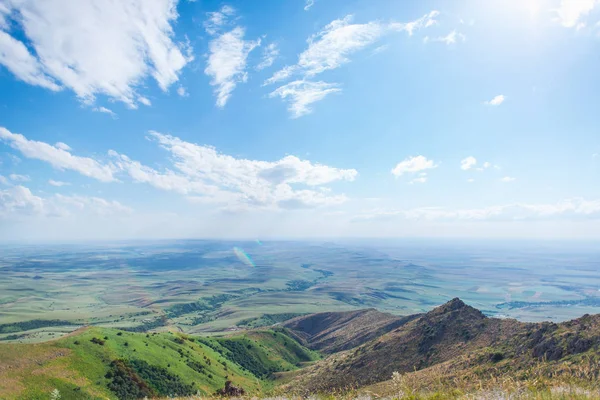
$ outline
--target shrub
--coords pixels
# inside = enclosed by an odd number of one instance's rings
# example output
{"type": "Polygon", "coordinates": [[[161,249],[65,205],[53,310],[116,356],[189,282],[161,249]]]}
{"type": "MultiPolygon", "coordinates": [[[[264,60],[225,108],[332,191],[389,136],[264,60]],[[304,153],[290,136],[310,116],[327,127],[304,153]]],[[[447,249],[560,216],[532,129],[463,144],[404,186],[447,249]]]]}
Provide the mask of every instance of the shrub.
{"type": "Polygon", "coordinates": [[[93,343],[100,345],[104,345],[105,341],[101,339],[95,337],[90,340],[93,343]]]}

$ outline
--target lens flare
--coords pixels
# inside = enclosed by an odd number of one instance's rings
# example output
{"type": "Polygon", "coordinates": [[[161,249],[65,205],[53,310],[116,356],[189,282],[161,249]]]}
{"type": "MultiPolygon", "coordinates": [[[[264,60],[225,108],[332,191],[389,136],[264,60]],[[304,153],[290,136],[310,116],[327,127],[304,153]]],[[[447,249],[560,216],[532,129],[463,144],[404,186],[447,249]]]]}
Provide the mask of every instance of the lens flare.
{"type": "Polygon", "coordinates": [[[238,258],[241,262],[249,266],[255,267],[256,266],[254,262],[248,254],[242,249],[238,247],[234,247],[233,249],[234,253],[238,258]]]}

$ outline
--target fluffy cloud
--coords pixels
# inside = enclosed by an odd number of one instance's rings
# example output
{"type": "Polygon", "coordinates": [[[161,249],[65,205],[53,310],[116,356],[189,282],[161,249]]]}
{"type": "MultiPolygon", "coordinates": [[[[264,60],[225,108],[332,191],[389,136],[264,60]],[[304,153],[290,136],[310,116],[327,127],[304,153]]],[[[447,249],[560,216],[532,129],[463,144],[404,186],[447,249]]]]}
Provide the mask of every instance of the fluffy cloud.
{"type": "Polygon", "coordinates": [[[276,43],[271,43],[263,49],[263,56],[262,60],[256,67],[257,70],[261,70],[269,67],[272,65],[279,54],[279,50],[276,43]]]}
{"type": "MultiPolygon", "coordinates": [[[[385,23],[374,21],[362,24],[353,23],[353,16],[349,15],[344,18],[335,20],[325,26],[322,30],[307,39],[308,46],[299,56],[296,64],[283,67],[263,83],[267,85],[286,80],[295,75],[301,75],[302,79],[283,86],[272,92],[283,98],[282,93],[288,93],[293,98],[297,90],[295,86],[323,85],[323,82],[310,82],[306,80],[326,71],[335,69],[349,62],[352,55],[375,43],[384,35],[394,32],[407,32],[410,36],[416,30],[433,25],[438,12],[434,11],[414,21],[407,23],[385,23]]],[[[298,113],[296,107],[290,107],[293,117],[304,116],[306,112],[298,113]]],[[[313,102],[320,100],[326,96],[317,96],[313,102]]]]}
{"type": "MultiPolygon", "coordinates": [[[[229,209],[259,208],[268,209],[283,209],[313,207],[340,204],[348,199],[343,195],[334,195],[326,185],[339,181],[354,181],[358,174],[355,169],[341,169],[305,160],[289,155],[275,161],[266,161],[242,159],[219,153],[215,148],[187,142],[175,137],[151,131],[148,137],[169,153],[172,167],[164,170],[158,170],[110,149],[108,153],[111,161],[104,163],[92,158],[75,156],[68,151],[42,142],[28,140],[24,136],[12,133],[0,127],[0,137],[28,157],[45,161],[57,168],[74,170],[84,175],[106,182],[117,181],[117,177],[128,177],[135,182],[148,184],[160,190],[176,192],[189,197],[191,201],[216,204],[229,209]]],[[[67,199],[62,196],[60,202],[81,203],[85,200],[73,197],[67,199]]],[[[69,183],[50,180],[49,185],[64,186],[69,183]]],[[[99,206],[101,202],[94,200],[93,204],[99,206]]]]}
{"type": "Polygon", "coordinates": [[[46,75],[43,71],[43,66],[29,51],[23,43],[15,39],[3,31],[0,31],[0,64],[4,65],[11,72],[19,79],[29,84],[43,87],[55,91],[57,91],[61,89],[52,78],[46,75]]]}
{"type": "Polygon", "coordinates": [[[216,103],[218,107],[224,107],[238,83],[242,82],[246,82],[247,78],[246,65],[247,67],[247,57],[251,51],[260,45],[260,40],[253,41],[244,39],[245,31],[244,27],[236,26],[232,30],[225,32],[220,32],[228,23],[228,19],[233,15],[234,11],[231,7],[225,6],[218,12],[210,13],[207,21],[205,24],[205,28],[209,34],[216,36],[209,42],[209,53],[205,70],[205,74],[211,77],[211,85],[216,87],[214,91],[217,98],[216,103]]]}
{"type": "Polygon", "coordinates": [[[58,144],[54,146],[44,142],[29,140],[24,135],[12,133],[5,128],[0,127],[0,139],[6,142],[12,147],[22,153],[25,157],[44,161],[49,163],[54,167],[60,170],[74,170],[86,176],[105,182],[115,181],[114,173],[115,171],[113,167],[109,165],[103,164],[91,158],[75,156],[70,153],[69,150],[65,150],[68,146],[61,146],[58,144]]]}
{"type": "Polygon", "coordinates": [[[4,31],[0,31],[0,61],[18,78],[30,84],[54,90],[65,88],[73,90],[79,98],[91,104],[99,93],[136,107],[137,88],[147,77],[152,76],[160,88],[165,90],[176,81],[181,70],[191,59],[190,50],[173,42],[172,23],[177,19],[176,0],[142,0],[99,2],[95,0],[81,0],[74,2],[67,0],[8,0],[3,3],[9,10],[26,35],[33,51],[29,51],[24,44],[4,31]]]}
{"type": "Polygon", "coordinates": [[[430,160],[423,156],[419,155],[420,156],[410,157],[398,163],[391,171],[394,176],[399,177],[407,173],[415,173],[429,169],[432,169],[437,167],[433,160],[430,160]]]}
{"type": "Polygon", "coordinates": [[[498,106],[504,102],[506,98],[505,97],[505,96],[501,94],[494,97],[494,98],[488,101],[485,101],[484,104],[494,106],[498,106]]]}
{"type": "Polygon", "coordinates": [[[512,182],[516,180],[516,178],[508,176],[504,176],[506,177],[501,178],[501,181],[507,183],[512,182]]]}
{"type": "Polygon", "coordinates": [[[470,156],[461,160],[461,164],[460,168],[463,170],[468,170],[474,167],[477,163],[477,161],[475,157],[470,156]]]}
{"type": "Polygon", "coordinates": [[[109,201],[98,197],[76,196],[65,196],[57,194],[51,197],[43,198],[35,195],[27,188],[23,186],[15,186],[4,190],[0,190],[0,218],[5,219],[26,216],[61,217],[69,216],[73,213],[86,213],[103,216],[130,213],[131,209],[116,201],[109,201]]]}
{"type": "Polygon", "coordinates": [[[323,99],[328,95],[334,93],[341,92],[342,89],[336,84],[328,83],[320,81],[316,82],[298,80],[282,86],[270,93],[269,97],[279,97],[285,100],[289,103],[288,109],[291,113],[293,118],[297,118],[312,112],[310,105],[323,99]]]}
{"type": "Polygon", "coordinates": [[[322,186],[339,180],[352,181],[357,177],[357,171],[352,169],[340,169],[300,159],[294,156],[287,156],[275,162],[241,159],[219,153],[214,148],[187,142],[175,137],[151,131],[150,138],[157,141],[161,147],[169,152],[173,160],[174,170],[159,171],[115,152],[110,153],[115,159],[116,167],[125,172],[135,181],[149,184],[159,189],[177,192],[189,196],[191,201],[205,203],[215,203],[231,209],[256,208],[294,208],[311,207],[338,204],[346,200],[344,195],[330,195],[322,186]]]}
{"type": "Polygon", "coordinates": [[[557,15],[557,19],[561,24],[563,26],[569,28],[581,26],[580,20],[587,15],[594,9],[596,5],[600,4],[599,0],[561,0],[559,7],[555,11],[557,15]]]}
{"type": "Polygon", "coordinates": [[[481,221],[492,220],[507,221],[552,219],[561,218],[573,219],[588,218],[600,218],[600,200],[587,200],[578,198],[564,200],[554,204],[529,204],[517,203],[506,205],[481,208],[452,210],[440,207],[427,207],[404,210],[373,210],[365,212],[356,216],[353,221],[359,221],[381,219],[389,220],[394,218],[413,220],[481,221]]]}

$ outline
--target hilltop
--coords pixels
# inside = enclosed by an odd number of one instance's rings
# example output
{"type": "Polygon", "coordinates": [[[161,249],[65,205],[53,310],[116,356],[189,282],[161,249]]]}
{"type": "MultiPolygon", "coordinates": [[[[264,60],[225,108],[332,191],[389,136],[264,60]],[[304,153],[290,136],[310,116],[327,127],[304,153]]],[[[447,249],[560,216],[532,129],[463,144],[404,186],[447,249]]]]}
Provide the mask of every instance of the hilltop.
{"type": "Polygon", "coordinates": [[[548,323],[524,323],[509,319],[488,318],[478,310],[467,305],[459,299],[453,300],[427,313],[415,316],[410,320],[370,341],[333,354],[326,359],[298,373],[293,383],[287,386],[289,390],[300,392],[315,392],[354,387],[364,387],[387,381],[396,373],[409,374],[421,371],[420,377],[433,376],[437,379],[443,378],[438,370],[444,369],[447,379],[467,376],[475,371],[481,375],[506,375],[515,379],[530,372],[533,367],[540,367],[552,374],[571,364],[592,366],[588,376],[581,378],[596,378],[600,370],[597,362],[600,358],[600,315],[586,316],[560,324],[548,323]]]}
{"type": "Polygon", "coordinates": [[[202,337],[173,332],[161,333],[138,333],[98,327],[83,328],[61,339],[39,344],[0,344],[0,399],[48,399],[51,391],[58,389],[62,399],[131,399],[178,395],[196,395],[211,396],[227,387],[228,394],[267,395],[305,395],[319,393],[365,393],[396,396],[400,393],[443,393],[442,398],[457,398],[467,393],[489,389],[549,391],[553,387],[575,387],[591,399],[598,389],[600,366],[600,315],[588,315],[563,323],[524,323],[509,319],[490,318],[457,298],[426,313],[400,317],[370,309],[345,312],[329,312],[298,316],[284,322],[222,336],[202,337]]]}

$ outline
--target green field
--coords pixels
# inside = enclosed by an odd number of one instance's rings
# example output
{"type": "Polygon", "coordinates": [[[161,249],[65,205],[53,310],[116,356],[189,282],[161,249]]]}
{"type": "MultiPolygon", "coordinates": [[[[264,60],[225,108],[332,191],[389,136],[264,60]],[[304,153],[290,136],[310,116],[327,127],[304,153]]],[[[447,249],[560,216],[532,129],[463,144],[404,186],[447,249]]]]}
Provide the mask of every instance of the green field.
{"type": "Polygon", "coordinates": [[[79,327],[89,325],[141,331],[178,331],[193,334],[215,333],[240,329],[243,321],[269,314],[301,314],[326,310],[337,311],[371,307],[401,315],[424,312],[455,297],[460,297],[489,315],[511,317],[526,321],[565,320],[600,311],[600,277],[597,273],[598,249],[571,249],[549,244],[498,246],[387,242],[376,243],[266,242],[237,242],[189,240],[85,245],[3,247],[0,259],[0,341],[41,342],[58,337],[79,327]],[[36,321],[36,325],[23,328],[19,322],[36,321]],[[66,321],[63,325],[48,321],[66,321]]]}

